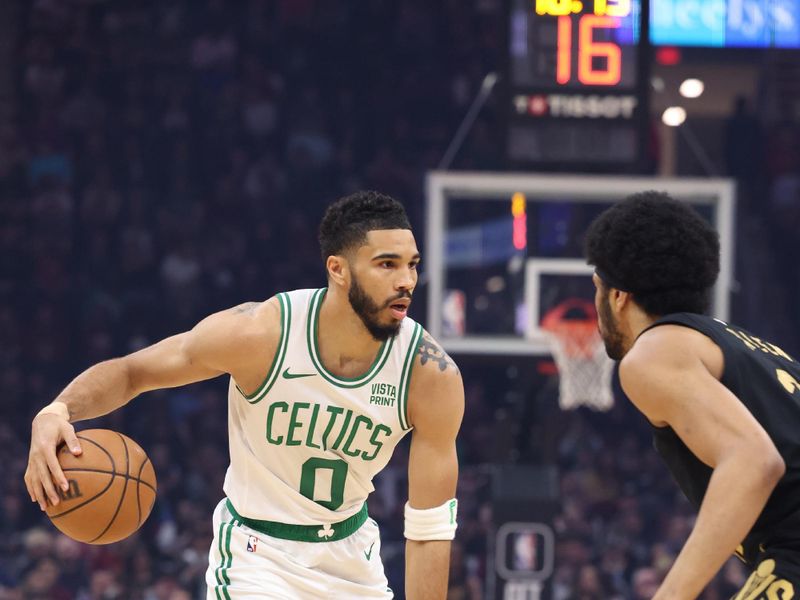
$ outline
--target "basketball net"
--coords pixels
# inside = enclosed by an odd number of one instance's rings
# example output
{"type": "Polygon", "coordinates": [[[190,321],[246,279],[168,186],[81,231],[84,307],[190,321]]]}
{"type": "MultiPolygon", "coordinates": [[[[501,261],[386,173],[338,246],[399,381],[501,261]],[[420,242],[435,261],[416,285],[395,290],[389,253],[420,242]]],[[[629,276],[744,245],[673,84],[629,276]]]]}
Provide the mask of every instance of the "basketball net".
{"type": "Polygon", "coordinates": [[[606,354],[603,342],[597,328],[597,317],[594,304],[584,299],[571,298],[562,302],[546,313],[542,320],[541,327],[544,331],[550,343],[554,359],[559,372],[559,406],[567,411],[584,405],[596,410],[605,411],[613,407],[612,379],[614,363],[606,354]],[[575,313],[582,313],[585,318],[572,318],[575,313]]]}

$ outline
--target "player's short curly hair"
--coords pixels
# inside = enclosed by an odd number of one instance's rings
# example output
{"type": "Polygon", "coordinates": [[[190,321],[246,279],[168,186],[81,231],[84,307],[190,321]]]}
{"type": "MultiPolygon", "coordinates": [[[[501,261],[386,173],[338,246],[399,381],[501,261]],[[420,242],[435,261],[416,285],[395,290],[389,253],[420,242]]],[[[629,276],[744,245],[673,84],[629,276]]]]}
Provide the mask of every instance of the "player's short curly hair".
{"type": "Polygon", "coordinates": [[[375,191],[367,190],[357,192],[336,201],[328,207],[321,222],[318,235],[323,262],[331,255],[340,255],[345,252],[357,248],[365,243],[368,232],[374,230],[399,229],[412,229],[403,205],[392,197],[375,191]]]}
{"type": "Polygon", "coordinates": [[[709,309],[711,291],[719,272],[719,239],[717,233],[706,220],[687,204],[673,199],[665,192],[647,191],[632,195],[603,212],[589,227],[585,242],[585,254],[589,264],[594,265],[604,285],[632,293],[635,301],[651,316],[660,316],[676,312],[704,313],[709,309]]]}

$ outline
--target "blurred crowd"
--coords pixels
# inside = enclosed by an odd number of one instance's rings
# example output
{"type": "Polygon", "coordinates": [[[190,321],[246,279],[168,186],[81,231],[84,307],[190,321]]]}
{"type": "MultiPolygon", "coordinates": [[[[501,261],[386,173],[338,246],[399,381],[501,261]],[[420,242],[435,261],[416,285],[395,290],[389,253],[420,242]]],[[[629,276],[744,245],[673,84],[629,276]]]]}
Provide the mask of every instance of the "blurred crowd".
{"type": "MultiPolygon", "coordinates": [[[[205,598],[204,575],[212,533],[210,515],[219,498],[227,460],[223,389],[212,384],[195,386],[179,391],[151,393],[97,424],[126,432],[148,449],[158,476],[159,493],[152,515],[134,537],[108,546],[87,546],[60,535],[27,497],[22,484],[28,433],[5,422],[0,426],[0,448],[9,459],[3,484],[0,522],[0,600],[192,600],[205,598]]],[[[556,533],[555,568],[551,582],[553,600],[646,600],[651,598],[692,528],[694,515],[652,448],[647,429],[628,406],[619,401],[610,413],[595,413],[586,408],[564,414],[553,450],[559,470],[559,507],[551,524],[556,533]]],[[[451,558],[449,600],[491,599],[486,587],[496,587],[487,556],[495,528],[489,465],[498,456],[491,442],[493,414],[504,411],[485,399],[485,383],[468,383],[468,410],[459,449],[462,465],[459,486],[459,527],[451,558]]],[[[406,469],[407,449],[399,448],[387,469],[378,476],[368,509],[381,528],[382,555],[390,585],[399,599],[404,597],[404,553],[402,509],[407,488],[406,469]]],[[[732,558],[702,597],[706,600],[725,600],[741,587],[748,574],[744,565],[732,558]]],[[[539,399],[555,407],[556,399],[552,396],[539,399]]]]}
{"type": "MultiPolygon", "coordinates": [[[[213,507],[219,501],[228,456],[223,381],[152,393],[94,424],[126,432],[148,450],[158,476],[159,492],[154,512],[138,534],[112,546],[83,546],[59,534],[29,500],[23,483],[30,418],[78,372],[96,362],[134,350],[189,327],[210,312],[287,289],[321,285],[323,273],[314,231],[326,203],[355,189],[374,188],[404,200],[418,231],[422,231],[424,173],[436,165],[485,74],[502,63],[501,0],[327,2],[320,0],[249,0],[241,2],[170,0],[15,0],[7,5],[16,18],[14,93],[0,121],[0,450],[5,462],[0,483],[0,600],[178,600],[202,598],[213,507]]],[[[620,399],[611,414],[565,413],[552,452],[560,473],[561,509],[553,523],[558,535],[553,600],[648,599],[692,527],[692,513],[650,448],[648,432],[620,399]]],[[[477,383],[465,372],[468,407],[459,449],[462,461],[460,527],[453,549],[450,599],[484,599],[492,570],[486,555],[494,518],[486,465],[499,458],[493,443],[503,413],[498,391],[509,385],[504,374],[477,383]]],[[[403,449],[377,480],[369,511],[382,528],[384,560],[392,589],[403,598],[402,509],[406,485],[403,449]]],[[[455,164],[459,168],[495,169],[502,166],[496,111],[491,105],[477,121],[455,164]]],[[[774,196],[789,215],[797,216],[797,152],[774,196]]],[[[744,581],[744,568],[732,561],[704,597],[725,598],[744,581]]]]}

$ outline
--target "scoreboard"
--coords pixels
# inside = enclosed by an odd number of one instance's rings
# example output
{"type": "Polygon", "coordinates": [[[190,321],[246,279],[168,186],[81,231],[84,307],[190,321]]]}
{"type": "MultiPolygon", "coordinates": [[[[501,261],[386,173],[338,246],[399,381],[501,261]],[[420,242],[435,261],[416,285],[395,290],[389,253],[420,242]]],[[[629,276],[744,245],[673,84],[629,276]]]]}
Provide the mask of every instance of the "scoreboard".
{"type": "Polygon", "coordinates": [[[506,146],[508,158],[517,166],[536,166],[548,170],[582,170],[593,171],[632,170],[641,157],[643,116],[647,113],[641,73],[639,38],[642,20],[640,0],[507,0],[507,28],[508,56],[506,73],[505,96],[508,120],[506,146]]]}

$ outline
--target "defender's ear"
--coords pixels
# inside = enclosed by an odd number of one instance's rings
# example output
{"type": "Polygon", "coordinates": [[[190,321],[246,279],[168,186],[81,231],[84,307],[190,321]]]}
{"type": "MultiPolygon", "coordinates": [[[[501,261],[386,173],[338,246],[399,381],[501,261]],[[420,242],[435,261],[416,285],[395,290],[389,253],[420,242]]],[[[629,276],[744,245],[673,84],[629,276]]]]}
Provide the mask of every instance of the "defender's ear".
{"type": "Polygon", "coordinates": [[[612,287],[609,300],[615,312],[619,313],[621,311],[631,303],[633,302],[633,295],[629,292],[625,292],[612,287]]]}

